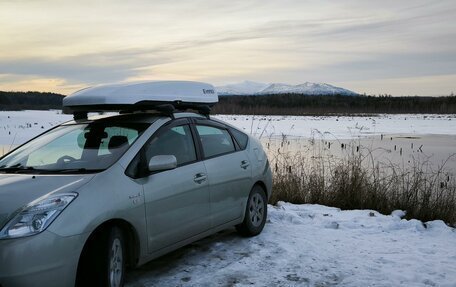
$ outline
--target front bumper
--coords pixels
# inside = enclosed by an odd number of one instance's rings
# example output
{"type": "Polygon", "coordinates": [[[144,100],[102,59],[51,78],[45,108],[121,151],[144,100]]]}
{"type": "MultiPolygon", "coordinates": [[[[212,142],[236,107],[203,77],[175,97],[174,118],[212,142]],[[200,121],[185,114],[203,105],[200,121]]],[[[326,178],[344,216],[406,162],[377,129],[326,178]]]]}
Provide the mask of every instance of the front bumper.
{"type": "Polygon", "coordinates": [[[74,286],[75,282],[78,260],[84,244],[84,237],[81,235],[66,237],[62,237],[48,231],[45,231],[37,235],[23,238],[0,240],[0,287],[17,287],[28,286],[26,287],[41,286],[54,287],[74,286]]]}

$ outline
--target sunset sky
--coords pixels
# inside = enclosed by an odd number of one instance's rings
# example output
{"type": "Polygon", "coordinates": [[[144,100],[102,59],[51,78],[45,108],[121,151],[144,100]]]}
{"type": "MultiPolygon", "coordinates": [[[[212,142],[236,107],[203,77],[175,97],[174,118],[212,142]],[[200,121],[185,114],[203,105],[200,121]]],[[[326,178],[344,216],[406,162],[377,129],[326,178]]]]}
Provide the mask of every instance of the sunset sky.
{"type": "Polygon", "coordinates": [[[33,90],[59,92],[67,94],[89,85],[124,81],[169,79],[184,80],[200,80],[219,85],[246,80],[295,84],[306,82],[324,82],[350,89],[360,93],[403,95],[447,95],[456,90],[456,1],[385,0],[381,1],[306,1],[298,0],[262,1],[234,0],[229,1],[199,0],[195,1],[129,0],[91,1],[33,0],[0,0],[0,90],[33,90]]]}

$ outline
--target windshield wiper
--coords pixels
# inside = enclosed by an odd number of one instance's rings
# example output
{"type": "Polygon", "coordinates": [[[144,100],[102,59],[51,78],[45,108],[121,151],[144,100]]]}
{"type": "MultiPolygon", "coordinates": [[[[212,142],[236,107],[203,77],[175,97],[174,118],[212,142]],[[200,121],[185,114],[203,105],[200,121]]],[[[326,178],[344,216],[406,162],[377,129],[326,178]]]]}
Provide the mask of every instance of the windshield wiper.
{"type": "Polygon", "coordinates": [[[12,168],[23,167],[21,163],[19,163],[9,166],[4,165],[0,166],[0,169],[8,168],[12,168]]]}
{"type": "Polygon", "coordinates": [[[8,173],[9,172],[14,173],[25,172],[29,172],[50,173],[48,174],[57,173],[83,173],[81,174],[88,173],[95,173],[103,171],[105,169],[90,169],[82,168],[60,169],[37,169],[33,167],[29,166],[21,166],[23,165],[19,163],[14,165],[6,167],[4,164],[4,166],[0,166],[0,172],[4,172],[8,173]]]}
{"type": "Polygon", "coordinates": [[[79,168],[76,168],[72,169],[62,169],[48,170],[48,172],[53,173],[95,173],[103,171],[103,169],[93,169],[79,168]]]}
{"type": "Polygon", "coordinates": [[[28,171],[36,171],[36,169],[32,167],[27,167],[23,166],[20,164],[16,164],[8,167],[4,166],[0,167],[0,172],[11,172],[28,171]]]}

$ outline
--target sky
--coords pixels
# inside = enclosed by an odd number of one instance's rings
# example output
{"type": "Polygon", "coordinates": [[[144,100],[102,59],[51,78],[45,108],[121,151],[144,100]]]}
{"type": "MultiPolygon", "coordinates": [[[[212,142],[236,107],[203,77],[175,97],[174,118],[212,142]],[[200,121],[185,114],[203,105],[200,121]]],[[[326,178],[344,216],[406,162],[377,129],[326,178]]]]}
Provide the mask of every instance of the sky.
{"type": "Polygon", "coordinates": [[[56,92],[68,94],[87,86],[109,83],[150,80],[196,80],[221,85],[247,80],[270,83],[275,82],[293,84],[308,82],[323,82],[346,88],[359,93],[431,96],[456,94],[456,1],[386,0],[380,1],[270,0],[188,0],[184,1],[144,0],[75,1],[53,0],[0,0],[0,90],[32,90],[56,92]]]}

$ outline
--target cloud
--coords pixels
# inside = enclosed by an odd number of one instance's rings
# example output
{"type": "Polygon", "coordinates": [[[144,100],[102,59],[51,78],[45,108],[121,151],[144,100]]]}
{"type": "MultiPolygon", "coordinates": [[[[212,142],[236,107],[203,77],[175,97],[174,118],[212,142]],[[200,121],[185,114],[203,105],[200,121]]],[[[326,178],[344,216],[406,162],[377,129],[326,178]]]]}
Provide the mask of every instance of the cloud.
{"type": "Polygon", "coordinates": [[[319,74],[330,72],[328,79],[332,81],[363,80],[368,80],[389,78],[396,77],[416,77],[440,75],[452,74],[456,74],[456,58],[453,53],[434,53],[430,52],[426,53],[405,53],[395,53],[364,55],[363,59],[346,62],[327,66],[315,69],[313,72],[319,74]]]}
{"type": "Polygon", "coordinates": [[[455,73],[456,61],[456,31],[453,18],[456,11],[455,1],[401,1],[387,0],[380,2],[349,0],[343,2],[286,0],[280,1],[221,1],[198,0],[181,2],[133,0],[129,1],[52,1],[1,1],[0,6],[0,32],[4,35],[0,41],[0,73],[23,79],[59,79],[59,86],[50,86],[50,89],[61,89],[66,85],[86,85],[135,79],[160,79],[169,78],[214,81],[218,84],[248,79],[294,83],[306,81],[331,82],[372,81],[391,78],[430,77],[455,73]]]}
{"type": "Polygon", "coordinates": [[[367,80],[361,80],[334,82],[337,84],[361,93],[374,94],[388,94],[398,96],[412,96],[416,95],[437,96],[447,96],[456,93],[456,89],[454,84],[456,81],[456,74],[448,74],[446,75],[441,75],[418,77],[402,77],[367,80]]]}
{"type": "Polygon", "coordinates": [[[162,57],[156,56],[157,50],[151,50],[131,49],[129,50],[122,50],[78,55],[51,59],[39,58],[0,59],[0,74],[9,74],[29,76],[37,76],[61,78],[71,82],[100,83],[104,82],[121,81],[136,74],[136,69],[146,66],[151,66],[169,61],[168,59],[162,57]]]}
{"type": "Polygon", "coordinates": [[[30,58],[11,61],[0,61],[0,72],[17,75],[31,76],[54,77],[65,79],[69,81],[90,83],[104,81],[119,81],[131,75],[132,71],[128,69],[128,65],[107,65],[99,66],[83,62],[78,62],[66,59],[52,60],[30,58]]]}

